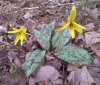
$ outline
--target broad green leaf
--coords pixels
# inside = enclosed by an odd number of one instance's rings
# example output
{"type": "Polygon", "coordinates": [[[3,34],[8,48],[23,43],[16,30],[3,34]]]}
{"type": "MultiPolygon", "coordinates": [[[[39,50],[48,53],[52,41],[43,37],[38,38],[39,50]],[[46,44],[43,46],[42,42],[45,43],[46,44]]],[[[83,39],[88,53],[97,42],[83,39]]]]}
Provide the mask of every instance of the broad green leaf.
{"type": "Polygon", "coordinates": [[[43,60],[45,53],[45,51],[37,50],[33,51],[35,52],[32,52],[31,58],[30,56],[29,58],[26,62],[25,68],[26,76],[29,77],[32,73],[36,71],[38,67],[41,63],[42,59],[43,60]]]}
{"type": "Polygon", "coordinates": [[[50,46],[50,45],[49,41],[48,41],[46,36],[41,32],[35,29],[34,30],[34,35],[41,46],[42,47],[47,50],[49,50],[50,46]]]}
{"type": "Polygon", "coordinates": [[[91,62],[91,57],[89,53],[84,49],[80,48],[76,46],[64,46],[64,47],[60,49],[61,50],[56,53],[54,53],[58,58],[73,64],[80,65],[89,65],[92,61],[91,62]]]}
{"type": "Polygon", "coordinates": [[[60,47],[64,46],[64,45],[70,41],[71,37],[71,36],[68,29],[63,30],[65,31],[60,32],[56,32],[52,39],[52,46],[55,47],[59,46],[60,47]]]}
{"type": "Polygon", "coordinates": [[[43,33],[46,37],[47,40],[50,41],[51,34],[53,30],[55,27],[55,21],[50,22],[52,23],[46,25],[44,29],[43,33]]]}

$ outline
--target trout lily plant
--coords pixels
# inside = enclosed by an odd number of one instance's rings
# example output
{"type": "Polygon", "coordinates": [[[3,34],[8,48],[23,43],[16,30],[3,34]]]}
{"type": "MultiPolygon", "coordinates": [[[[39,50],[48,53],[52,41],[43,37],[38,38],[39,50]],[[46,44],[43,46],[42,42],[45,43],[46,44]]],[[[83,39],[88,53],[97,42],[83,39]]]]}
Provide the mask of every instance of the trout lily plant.
{"type": "Polygon", "coordinates": [[[67,62],[77,65],[81,66],[85,65],[89,65],[91,62],[91,57],[87,50],[84,49],[77,46],[66,46],[66,44],[70,41],[71,37],[68,29],[66,29],[62,32],[56,32],[53,36],[52,33],[55,27],[55,21],[51,22],[50,24],[46,25],[43,31],[41,33],[39,30],[35,29],[33,29],[33,32],[35,37],[37,41],[40,45],[42,49],[43,50],[39,50],[39,48],[35,51],[34,51],[29,59],[26,64],[25,68],[27,77],[29,77],[32,73],[36,71],[39,65],[40,67],[41,63],[45,57],[45,54],[46,56],[48,52],[50,53],[51,51],[51,55],[55,55],[57,58],[61,60],[61,62],[65,62],[63,61],[67,62]]]}
{"type": "MultiPolygon", "coordinates": [[[[52,34],[52,32],[53,32],[55,28],[55,23],[56,25],[55,21],[53,21],[45,26],[44,30],[41,32],[38,30],[34,28],[33,27],[34,38],[35,36],[37,43],[42,47],[40,48],[37,47],[32,53],[30,57],[26,58],[25,65],[25,72],[27,77],[28,77],[36,71],[39,66],[40,66],[42,61],[44,60],[46,53],[51,52],[51,55],[54,55],[63,62],[67,62],[81,66],[87,65],[91,64],[91,57],[87,50],[84,49],[77,46],[67,46],[67,45],[71,39],[72,38],[70,37],[75,38],[75,30],[80,33],[82,33],[84,28],[84,27],[80,25],[75,22],[76,14],[76,8],[74,4],[72,7],[72,8],[69,19],[68,20],[65,24],[65,25],[55,30],[56,31],[58,31],[54,33],[56,34],[52,34]],[[63,32],[59,32],[61,31],[63,30],[63,32]],[[64,28],[69,28],[67,29],[64,28]]],[[[26,34],[27,29],[26,29],[22,27],[20,29],[14,28],[13,27],[13,31],[9,31],[8,33],[16,33],[16,37],[14,43],[17,44],[19,40],[20,42],[20,44],[23,45],[23,40],[27,41],[26,34]]]]}

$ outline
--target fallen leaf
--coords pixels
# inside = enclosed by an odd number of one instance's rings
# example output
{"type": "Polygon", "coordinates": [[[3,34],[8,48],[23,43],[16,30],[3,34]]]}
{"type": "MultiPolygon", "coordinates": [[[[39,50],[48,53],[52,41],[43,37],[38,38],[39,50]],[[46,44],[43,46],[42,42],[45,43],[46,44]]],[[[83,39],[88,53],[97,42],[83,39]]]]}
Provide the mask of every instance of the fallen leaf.
{"type": "Polygon", "coordinates": [[[95,31],[91,31],[93,32],[89,32],[85,33],[85,38],[86,46],[88,47],[92,46],[92,45],[97,43],[100,42],[100,33],[99,33],[95,31]]]}
{"type": "Polygon", "coordinates": [[[18,67],[22,67],[22,64],[19,58],[17,56],[14,61],[14,62],[18,67]]]}
{"type": "Polygon", "coordinates": [[[68,64],[67,72],[68,71],[75,71],[79,70],[78,66],[72,64],[68,64]]]}
{"type": "Polygon", "coordinates": [[[7,28],[2,26],[0,26],[0,33],[3,32],[7,32],[7,28]]]}
{"type": "Polygon", "coordinates": [[[88,69],[92,77],[96,78],[100,78],[100,68],[98,68],[94,66],[95,67],[89,67],[88,69]]]}
{"type": "Polygon", "coordinates": [[[92,77],[89,72],[88,73],[87,67],[83,67],[80,75],[80,85],[90,85],[96,82],[94,80],[92,77]]]}
{"type": "Polygon", "coordinates": [[[91,76],[93,76],[95,78],[100,78],[100,61],[98,57],[95,57],[93,60],[94,64],[93,62],[93,65],[88,67],[88,71],[90,72],[91,76]]]}
{"type": "Polygon", "coordinates": [[[18,67],[22,67],[22,63],[21,62],[14,51],[9,51],[7,56],[11,64],[12,63],[14,62],[14,65],[15,63],[18,67]]]}
{"type": "Polygon", "coordinates": [[[40,85],[48,85],[48,82],[49,84],[50,85],[51,85],[49,82],[49,79],[47,83],[47,81],[41,81],[37,83],[40,85]]]}
{"type": "Polygon", "coordinates": [[[95,80],[94,80],[88,71],[86,66],[84,67],[83,68],[78,70],[79,71],[72,71],[70,75],[68,77],[68,81],[69,79],[71,83],[72,80],[73,84],[74,85],[92,85],[93,83],[96,84],[95,80]]]}
{"type": "Polygon", "coordinates": [[[34,78],[30,77],[28,82],[29,84],[30,85],[36,85],[35,82],[34,78]]]}
{"type": "Polygon", "coordinates": [[[61,61],[56,58],[54,59],[47,62],[46,61],[46,65],[49,65],[54,67],[58,70],[60,70],[60,69],[62,65],[61,66],[61,61]]]}
{"type": "Polygon", "coordinates": [[[67,78],[70,82],[73,81],[74,83],[74,79],[75,71],[72,71],[67,78]]]}
{"type": "Polygon", "coordinates": [[[89,31],[95,28],[94,23],[89,23],[83,27],[87,28],[85,30],[85,31],[89,31]]]}
{"type": "Polygon", "coordinates": [[[100,68],[100,59],[97,57],[96,56],[93,60],[94,64],[96,67],[100,68]]]}
{"type": "MultiPolygon", "coordinates": [[[[48,82],[48,79],[52,84],[53,85],[54,84],[55,85],[56,82],[57,84],[57,81],[61,83],[59,79],[60,75],[58,71],[52,66],[46,65],[47,66],[42,66],[38,72],[37,73],[37,77],[35,78],[37,82],[42,81],[44,80],[48,82]]],[[[49,85],[49,84],[48,83],[48,85],[49,85]]]]}
{"type": "Polygon", "coordinates": [[[100,57],[100,43],[97,43],[91,46],[91,50],[99,57],[100,57]]]}
{"type": "Polygon", "coordinates": [[[16,55],[14,51],[9,51],[7,56],[11,64],[12,62],[13,64],[13,62],[17,56],[16,55]]]}

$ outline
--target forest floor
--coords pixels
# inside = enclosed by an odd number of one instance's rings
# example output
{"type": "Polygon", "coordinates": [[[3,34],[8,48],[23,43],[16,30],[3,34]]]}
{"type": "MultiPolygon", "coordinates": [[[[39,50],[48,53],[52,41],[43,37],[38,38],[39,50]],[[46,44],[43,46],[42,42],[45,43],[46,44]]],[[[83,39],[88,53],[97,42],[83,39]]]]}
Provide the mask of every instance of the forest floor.
{"type": "Polygon", "coordinates": [[[0,0],[0,85],[100,85],[100,1],[98,0],[0,0]],[[43,62],[36,72],[31,74],[29,78],[26,78],[24,64],[25,66],[26,61],[25,61],[27,56],[29,57],[34,50],[41,47],[34,36],[33,31],[33,29],[37,28],[38,30],[42,32],[43,31],[46,24],[48,24],[54,20],[56,21],[56,28],[62,25],[67,21],[67,17],[69,16],[72,5],[72,3],[74,3],[76,7],[77,11],[77,17],[75,21],[85,27],[86,29],[82,35],[81,33],[81,35],[77,33],[75,39],[71,39],[68,44],[70,46],[77,46],[87,50],[91,56],[92,61],[91,65],[85,66],[79,66],[65,62],[57,58],[49,52],[45,55],[45,58],[43,62]],[[23,27],[27,28],[28,32],[27,33],[27,37],[28,41],[24,43],[23,47],[19,44],[15,45],[13,43],[15,35],[11,35],[7,34],[7,30],[11,30],[11,25],[16,27],[19,28],[23,26],[23,27]]]}

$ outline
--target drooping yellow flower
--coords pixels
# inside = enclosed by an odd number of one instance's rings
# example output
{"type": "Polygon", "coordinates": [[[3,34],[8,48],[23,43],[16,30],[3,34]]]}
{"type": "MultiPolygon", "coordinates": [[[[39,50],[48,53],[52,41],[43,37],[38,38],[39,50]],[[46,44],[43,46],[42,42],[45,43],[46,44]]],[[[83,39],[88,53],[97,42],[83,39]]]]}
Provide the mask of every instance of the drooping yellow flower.
{"type": "Polygon", "coordinates": [[[70,11],[70,16],[68,20],[65,24],[65,25],[55,30],[57,32],[64,30],[67,26],[71,35],[73,39],[74,37],[75,39],[75,30],[80,33],[83,33],[83,29],[86,29],[84,27],[80,25],[75,22],[76,14],[76,8],[74,4],[72,7],[71,13],[70,11]]]}
{"type": "Polygon", "coordinates": [[[18,29],[17,28],[13,28],[12,27],[13,31],[8,31],[8,33],[13,34],[11,33],[16,33],[16,37],[14,41],[15,46],[18,42],[19,40],[22,47],[23,43],[23,40],[27,41],[26,34],[27,29],[23,27],[22,27],[18,29]]]}

